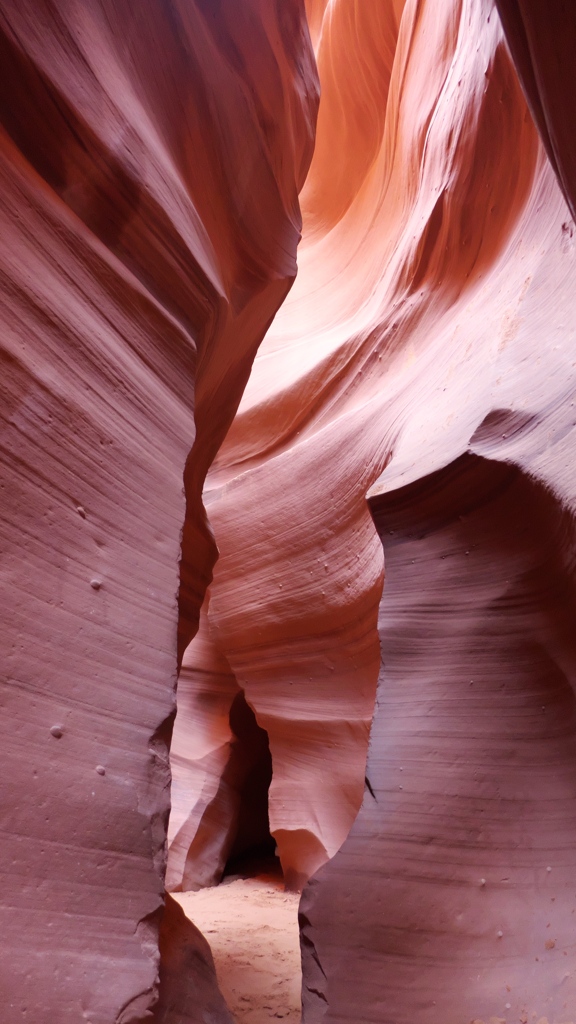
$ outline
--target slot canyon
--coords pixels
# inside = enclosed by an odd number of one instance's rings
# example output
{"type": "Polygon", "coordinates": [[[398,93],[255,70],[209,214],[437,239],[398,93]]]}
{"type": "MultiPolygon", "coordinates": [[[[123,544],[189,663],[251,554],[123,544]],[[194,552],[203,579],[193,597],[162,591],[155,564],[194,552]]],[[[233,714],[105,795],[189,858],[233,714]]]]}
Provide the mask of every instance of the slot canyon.
{"type": "Polygon", "coordinates": [[[576,6],[560,0],[0,0],[0,572],[3,750],[0,850],[0,1021],[4,1024],[250,1024],[286,1017],[307,1024],[576,1024],[576,6]],[[266,945],[284,973],[275,1003],[261,971],[254,1005],[236,1013],[219,968],[217,922],[251,899],[262,915],[244,935],[244,978],[266,945]],[[276,947],[275,924],[294,928],[288,953],[276,947]]]}

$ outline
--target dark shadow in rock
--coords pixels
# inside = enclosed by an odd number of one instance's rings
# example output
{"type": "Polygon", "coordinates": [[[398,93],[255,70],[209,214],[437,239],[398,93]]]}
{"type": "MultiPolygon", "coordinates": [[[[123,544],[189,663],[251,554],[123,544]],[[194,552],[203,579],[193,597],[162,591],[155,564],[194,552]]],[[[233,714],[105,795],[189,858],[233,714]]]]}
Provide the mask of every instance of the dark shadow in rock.
{"type": "Polygon", "coordinates": [[[254,713],[241,690],[234,699],[230,712],[230,725],[235,738],[230,745],[230,757],[222,775],[217,793],[206,809],[189,850],[183,875],[183,891],[219,884],[224,872],[239,874],[237,864],[240,859],[267,858],[274,855],[275,843],[270,833],[268,813],[268,791],[272,776],[272,765],[267,732],[258,726],[254,713]]]}
{"type": "Polygon", "coordinates": [[[197,1024],[201,1021],[207,1024],[235,1024],[218,988],[212,954],[205,938],[186,916],[180,905],[168,894],[161,928],[159,945],[161,958],[159,1000],[154,1013],[153,1024],[197,1024]]]}

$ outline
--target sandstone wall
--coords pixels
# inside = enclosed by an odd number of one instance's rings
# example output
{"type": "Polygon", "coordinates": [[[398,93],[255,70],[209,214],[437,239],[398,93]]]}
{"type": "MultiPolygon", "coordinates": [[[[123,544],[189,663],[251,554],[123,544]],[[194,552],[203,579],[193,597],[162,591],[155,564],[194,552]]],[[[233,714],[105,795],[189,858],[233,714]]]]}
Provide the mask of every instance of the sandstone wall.
{"type": "Polygon", "coordinates": [[[495,5],[487,0],[356,3],[308,3],[323,90],[315,155],[302,195],[304,226],[298,280],[262,344],[236,418],[207,480],[206,499],[219,550],[208,616],[210,634],[269,735],[274,772],[270,794],[270,821],[289,884],[297,884],[332,856],[305,891],[302,904],[306,1022],[462,1024],[462,1020],[572,1019],[575,1003],[571,972],[574,758],[572,619],[576,277],[572,218],[571,113],[564,113],[573,73],[568,57],[574,23],[562,6],[500,0],[509,47],[495,5]],[[368,739],[375,698],[379,707],[368,752],[368,739]],[[382,594],[385,557],[390,575],[382,594]],[[379,531],[368,513],[368,492],[379,531]]]}
{"type": "Polygon", "coordinates": [[[174,703],[181,531],[185,519],[180,625],[183,647],[193,631],[215,552],[200,500],[203,476],[232,419],[258,343],[293,280],[300,221],[297,194],[310,156],[318,87],[299,0],[204,3],[113,0],[0,2],[0,218],[2,557],[0,576],[4,665],[2,688],[5,770],[2,775],[1,1012],[3,1022],[121,1024],[148,1019],[156,986],[170,777],[166,754],[174,703]]]}
{"type": "Polygon", "coordinates": [[[300,907],[306,968],[305,1021],[453,1024],[463,1021],[571,1021],[576,1003],[572,952],[576,906],[573,882],[576,863],[576,674],[574,558],[576,553],[574,521],[549,491],[510,465],[465,453],[446,468],[371,501],[373,514],[386,551],[386,583],[379,617],[382,663],[367,769],[371,789],[343,850],[310,882],[300,907]]]}
{"type": "MultiPolygon", "coordinates": [[[[426,273],[418,281],[419,323],[406,334],[401,303],[393,315],[406,344],[398,392],[389,376],[381,380],[390,407],[381,414],[381,430],[393,422],[398,430],[390,461],[368,494],[386,558],[386,582],[378,616],[382,659],[362,810],[342,851],[309,883],[301,904],[305,1021],[454,1024],[464,1021],[572,1021],[576,1006],[573,975],[575,742],[574,563],[575,328],[574,225],[554,173],[572,205],[575,186],[566,142],[572,111],[563,116],[574,70],[564,51],[576,26],[570,12],[502,2],[500,9],[521,8],[529,44],[505,23],[514,55],[552,165],[533,149],[527,126],[524,150],[502,129],[512,96],[499,77],[507,60],[491,4],[455,4],[452,24],[475,30],[456,47],[468,63],[453,62],[443,84],[444,96],[468,96],[464,124],[473,139],[488,221],[481,219],[482,203],[466,204],[456,221],[442,201],[421,244],[426,273]],[[517,184],[530,165],[533,169],[508,228],[481,258],[491,218],[512,208],[494,201],[504,179],[491,160],[504,152],[517,184]],[[479,109],[470,101],[475,60],[485,80],[479,109]],[[451,252],[455,256],[452,297],[439,307],[451,252]],[[476,229],[483,225],[472,272],[463,255],[476,229]],[[529,50],[535,81],[530,82],[523,63],[529,50]],[[434,291],[428,289],[429,273],[437,274],[434,291]]],[[[438,103],[429,123],[426,148],[444,119],[438,103]]],[[[427,27],[421,6],[412,45],[427,27]]],[[[443,122],[449,152],[455,123],[443,122]]],[[[400,235],[398,248],[410,247],[414,238],[400,235]]]]}
{"type": "MultiPolygon", "coordinates": [[[[458,1024],[466,1016],[568,1021],[576,1000],[569,962],[574,851],[573,573],[575,313],[573,115],[567,108],[574,23],[563,4],[497,0],[512,57],[491,0],[309,0],[307,7],[323,87],[316,151],[308,177],[318,89],[299,0],[165,2],[4,0],[0,4],[0,265],[1,337],[3,695],[7,769],[3,776],[1,988],[6,1022],[134,1024],[149,1018],[155,998],[170,776],[168,762],[177,664],[185,654],[174,827],[174,886],[187,878],[194,841],[223,861],[242,792],[226,775],[252,771],[230,729],[229,708],[245,699],[269,737],[273,768],[269,814],[288,884],[297,887],[320,868],[302,900],[306,1022],[458,1024]],[[216,553],[220,553],[199,639],[191,645],[216,553]],[[300,277],[267,331],[294,278],[304,179],[300,277]]],[[[158,1013],[173,1024],[209,1010],[225,1021],[202,945],[176,918],[158,1013]],[[177,986],[184,960],[207,982],[206,999],[177,986]]]]}
{"type": "Polygon", "coordinates": [[[404,5],[386,0],[365,9],[343,1],[327,6],[316,47],[323,86],[316,152],[302,196],[304,227],[297,282],[262,344],[236,418],[207,480],[206,502],[220,552],[208,615],[211,632],[270,738],[274,769],[270,798],[270,822],[287,876],[297,885],[340,847],[363,799],[366,752],[380,659],[376,624],[383,579],[383,552],[364,498],[383,472],[401,481],[427,473],[456,457],[495,403],[491,365],[504,338],[514,334],[519,300],[525,298],[553,218],[562,243],[565,206],[539,143],[493,7],[480,1],[404,5]],[[361,60],[362,76],[351,70],[361,60]]]}

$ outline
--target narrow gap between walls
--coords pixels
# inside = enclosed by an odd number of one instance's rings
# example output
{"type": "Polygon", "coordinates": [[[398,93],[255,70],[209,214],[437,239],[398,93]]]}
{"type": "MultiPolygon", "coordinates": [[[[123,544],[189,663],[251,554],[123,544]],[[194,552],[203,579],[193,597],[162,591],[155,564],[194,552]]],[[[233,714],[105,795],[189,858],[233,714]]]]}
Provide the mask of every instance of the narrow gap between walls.
{"type": "Polygon", "coordinates": [[[181,890],[172,893],[188,917],[201,931],[210,945],[215,964],[219,986],[232,1015],[239,1024],[264,1024],[281,1019],[296,1024],[301,1020],[301,970],[298,913],[299,893],[285,892],[283,875],[274,840],[270,833],[268,814],[268,791],[272,776],[272,761],[266,731],[258,726],[253,710],[240,689],[231,702],[228,719],[231,736],[226,761],[214,795],[198,819],[198,825],[187,855],[181,890]]]}

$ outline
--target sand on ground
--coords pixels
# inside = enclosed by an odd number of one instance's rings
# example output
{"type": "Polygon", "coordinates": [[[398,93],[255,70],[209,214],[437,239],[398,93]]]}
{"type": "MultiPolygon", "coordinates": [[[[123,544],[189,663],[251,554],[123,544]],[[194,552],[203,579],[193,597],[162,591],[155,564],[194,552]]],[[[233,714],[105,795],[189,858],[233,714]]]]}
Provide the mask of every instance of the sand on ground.
{"type": "Polygon", "coordinates": [[[219,886],[194,892],[173,893],[187,915],[205,936],[212,949],[220,988],[231,1012],[238,1024],[267,1024],[281,1020],[295,1024],[301,1020],[301,966],[297,915],[299,895],[283,891],[281,879],[273,873],[261,874],[255,877],[225,879],[219,886]]]}

